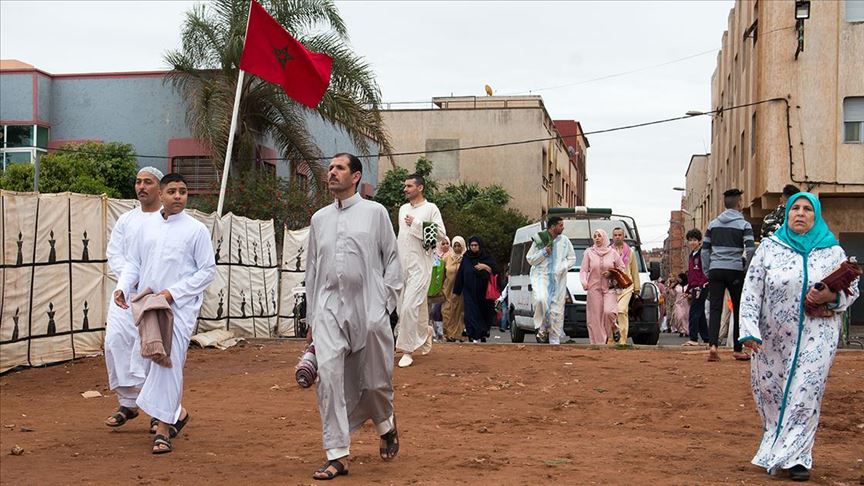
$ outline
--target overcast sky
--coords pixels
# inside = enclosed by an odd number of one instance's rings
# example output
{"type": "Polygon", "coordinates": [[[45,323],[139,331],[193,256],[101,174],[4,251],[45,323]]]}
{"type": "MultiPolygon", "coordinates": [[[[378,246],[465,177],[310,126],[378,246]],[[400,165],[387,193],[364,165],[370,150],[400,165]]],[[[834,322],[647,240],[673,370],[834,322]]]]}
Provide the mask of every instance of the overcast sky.
{"type": "MultiPolygon", "coordinates": [[[[553,119],[578,119],[586,132],[682,115],[689,110],[710,110],[710,79],[733,0],[701,1],[639,2],[338,2],[355,51],[366,58],[374,68],[385,101],[421,101],[444,95],[484,95],[484,84],[490,84],[498,94],[540,94],[553,119]],[[640,70],[596,81],[592,79],[640,70]]],[[[67,73],[166,69],[162,56],[166,50],[179,46],[179,30],[184,14],[196,1],[28,1],[0,0],[0,58],[22,60],[50,73],[67,73]]],[[[710,121],[705,116],[667,124],[607,134],[589,135],[587,205],[607,208],[636,217],[646,248],[662,245],[671,211],[679,206],[680,194],[671,188],[684,185],[684,176],[691,154],[710,152],[710,121]]],[[[503,142],[490,133],[490,143],[503,142]]]]}

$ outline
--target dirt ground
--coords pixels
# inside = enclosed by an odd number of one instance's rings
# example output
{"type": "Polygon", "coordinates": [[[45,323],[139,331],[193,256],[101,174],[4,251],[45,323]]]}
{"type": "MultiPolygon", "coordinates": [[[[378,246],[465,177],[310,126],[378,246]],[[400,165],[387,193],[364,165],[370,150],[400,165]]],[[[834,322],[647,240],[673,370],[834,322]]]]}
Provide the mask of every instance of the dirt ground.
{"type": "MultiPolygon", "coordinates": [[[[402,449],[392,464],[378,459],[378,440],[369,424],[353,435],[350,475],[337,479],[335,484],[782,484],[749,463],[762,431],[749,389],[749,364],[733,361],[727,352],[719,364],[706,363],[706,354],[681,350],[615,350],[567,346],[450,344],[436,346],[431,355],[418,358],[414,366],[395,371],[396,407],[402,449]]],[[[117,405],[109,391],[102,358],[94,358],[0,376],[0,483],[5,484],[236,484],[256,482],[312,485],[311,472],[324,461],[314,391],[299,389],[293,381],[293,367],[301,350],[300,342],[266,342],[226,350],[192,350],[187,358],[185,403],[193,418],[176,442],[173,454],[152,457],[146,419],[142,416],[115,432],[101,424],[117,405]],[[95,389],[109,396],[85,400],[80,393],[95,389]],[[24,449],[22,456],[9,454],[16,444],[24,449]]],[[[864,352],[839,353],[829,380],[814,455],[814,484],[864,484],[864,352]]]]}

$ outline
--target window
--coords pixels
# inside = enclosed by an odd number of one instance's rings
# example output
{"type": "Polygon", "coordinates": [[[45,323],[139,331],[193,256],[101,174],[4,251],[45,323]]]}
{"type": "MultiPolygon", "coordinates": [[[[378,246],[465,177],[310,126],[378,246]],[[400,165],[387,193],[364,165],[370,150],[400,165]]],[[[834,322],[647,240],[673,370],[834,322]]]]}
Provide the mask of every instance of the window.
{"type": "Polygon", "coordinates": [[[50,133],[48,128],[35,125],[8,125],[0,127],[0,166],[3,170],[11,164],[32,163],[42,154],[46,153],[50,133]]]}
{"type": "Polygon", "coordinates": [[[864,22],[864,1],[860,0],[845,0],[845,20],[848,22],[864,22]]]}
{"type": "Polygon", "coordinates": [[[755,155],[756,151],[756,131],[757,127],[756,120],[757,120],[756,116],[756,112],[752,113],[751,124],[751,134],[750,138],[751,146],[751,155],[755,155]]]}
{"type": "Polygon", "coordinates": [[[33,141],[33,125],[11,125],[6,127],[6,148],[25,147],[30,147],[34,146],[33,141]]]}
{"type": "Polygon", "coordinates": [[[218,174],[215,167],[210,158],[203,156],[183,156],[172,158],[172,171],[183,175],[187,182],[190,193],[211,193],[216,191],[219,183],[218,174]]]}
{"type": "Polygon", "coordinates": [[[843,103],[844,129],[844,143],[864,143],[864,97],[846,97],[843,103]]]}

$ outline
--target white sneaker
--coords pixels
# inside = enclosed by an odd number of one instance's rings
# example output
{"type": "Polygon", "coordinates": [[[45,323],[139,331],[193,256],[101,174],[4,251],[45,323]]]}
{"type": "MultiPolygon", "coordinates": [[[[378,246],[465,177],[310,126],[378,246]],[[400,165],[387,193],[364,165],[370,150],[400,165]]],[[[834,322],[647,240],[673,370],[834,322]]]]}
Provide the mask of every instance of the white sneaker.
{"type": "Polygon", "coordinates": [[[411,354],[403,354],[398,364],[399,367],[404,368],[409,366],[413,364],[413,358],[411,354]]]}

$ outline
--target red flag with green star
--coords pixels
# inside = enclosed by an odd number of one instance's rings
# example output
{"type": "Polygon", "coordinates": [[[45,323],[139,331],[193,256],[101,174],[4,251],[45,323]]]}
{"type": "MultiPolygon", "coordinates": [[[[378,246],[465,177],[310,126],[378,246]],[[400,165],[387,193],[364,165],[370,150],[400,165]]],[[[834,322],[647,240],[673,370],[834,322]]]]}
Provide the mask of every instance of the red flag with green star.
{"type": "Polygon", "coordinates": [[[269,82],[282,86],[286,94],[298,102],[311,108],[315,108],[323,97],[330,83],[332,60],[328,55],[309,51],[294,38],[256,1],[252,0],[251,4],[244,47],[240,61],[240,68],[269,82]]]}

